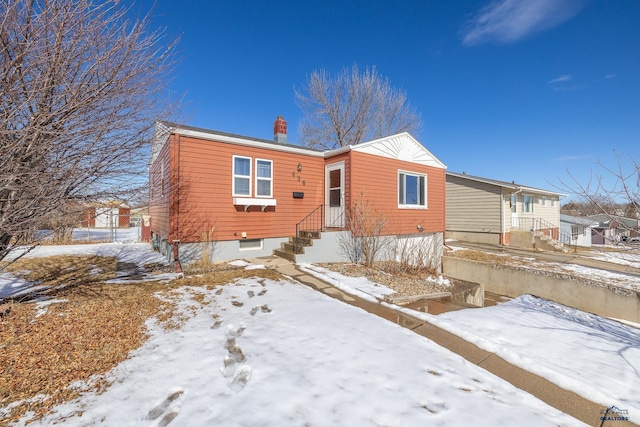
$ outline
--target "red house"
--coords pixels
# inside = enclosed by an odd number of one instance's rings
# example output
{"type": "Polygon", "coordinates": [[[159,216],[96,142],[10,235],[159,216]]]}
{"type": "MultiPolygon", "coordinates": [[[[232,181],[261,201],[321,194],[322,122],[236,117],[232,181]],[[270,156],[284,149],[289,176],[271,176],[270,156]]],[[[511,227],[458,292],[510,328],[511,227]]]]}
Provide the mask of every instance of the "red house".
{"type": "Polygon", "coordinates": [[[350,214],[356,204],[365,201],[385,216],[386,224],[382,233],[392,241],[382,258],[394,258],[398,246],[426,242],[436,250],[433,256],[439,266],[445,225],[445,166],[407,132],[356,145],[325,152],[286,143],[286,122],[279,116],[274,125],[274,141],[266,140],[163,122],[157,123],[150,164],[150,213],[152,240],[155,247],[170,258],[174,246],[179,246],[180,261],[185,262],[199,258],[203,247],[211,242],[214,260],[225,260],[276,254],[300,261],[319,262],[346,260],[347,256],[340,251],[340,241],[349,235],[350,214]],[[301,250],[294,242],[310,243],[308,236],[318,237],[312,245],[301,250]]]}

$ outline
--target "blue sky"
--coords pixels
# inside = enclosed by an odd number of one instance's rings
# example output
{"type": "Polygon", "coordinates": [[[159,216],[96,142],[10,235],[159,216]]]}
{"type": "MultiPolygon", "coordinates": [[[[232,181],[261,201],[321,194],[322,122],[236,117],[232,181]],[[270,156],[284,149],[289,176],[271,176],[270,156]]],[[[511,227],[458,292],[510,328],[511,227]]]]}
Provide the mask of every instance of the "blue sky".
{"type": "Polygon", "coordinates": [[[302,88],[310,71],[323,68],[333,73],[348,65],[373,66],[395,86],[406,91],[411,104],[422,114],[423,128],[415,137],[448,166],[449,170],[550,189],[570,179],[567,170],[585,185],[591,171],[598,172],[597,161],[615,166],[614,150],[640,162],[640,0],[552,0],[358,1],[313,0],[228,1],[158,0],[154,12],[154,24],[167,27],[169,35],[182,37],[179,48],[181,60],[169,88],[177,95],[184,95],[185,124],[272,140],[274,120],[281,114],[288,122],[289,142],[295,143],[301,113],[295,103],[294,88],[302,88]]]}

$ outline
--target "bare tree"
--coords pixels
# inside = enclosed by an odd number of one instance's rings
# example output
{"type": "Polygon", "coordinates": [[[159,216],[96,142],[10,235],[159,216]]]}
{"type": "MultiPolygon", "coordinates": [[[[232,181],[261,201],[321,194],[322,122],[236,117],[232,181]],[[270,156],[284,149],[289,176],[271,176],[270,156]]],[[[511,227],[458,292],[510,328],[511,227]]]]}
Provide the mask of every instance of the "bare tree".
{"type": "Polygon", "coordinates": [[[606,220],[601,222],[616,223],[616,236],[620,236],[621,240],[638,241],[640,244],[640,218],[638,214],[640,210],[640,165],[633,157],[616,153],[617,161],[612,167],[599,162],[600,172],[592,175],[588,182],[582,183],[569,172],[570,179],[562,183],[565,190],[575,195],[579,201],[573,202],[571,207],[576,208],[581,214],[600,217],[606,220]]]}
{"type": "Polygon", "coordinates": [[[155,119],[164,118],[172,111],[172,103],[162,97],[166,81],[173,69],[175,41],[167,41],[163,30],[150,30],[149,15],[131,20],[133,10],[122,7],[118,0],[0,0],[0,259],[4,258],[15,246],[24,243],[30,234],[51,216],[57,206],[81,206],[83,202],[116,198],[142,184],[134,175],[146,176],[146,153],[155,119]]]}
{"type": "Polygon", "coordinates": [[[362,73],[355,64],[351,69],[345,68],[335,76],[330,75],[326,70],[312,71],[304,88],[295,91],[296,100],[303,113],[303,118],[299,127],[299,135],[304,144],[311,147],[323,149],[333,149],[348,145],[352,145],[404,131],[415,132],[421,128],[420,114],[411,106],[404,91],[393,88],[386,78],[377,73],[375,67],[367,67],[362,73]]]}
{"type": "Polygon", "coordinates": [[[383,212],[379,210],[362,194],[359,200],[355,202],[353,206],[346,215],[346,226],[348,233],[341,238],[339,242],[339,246],[342,253],[351,261],[355,263],[361,263],[370,268],[376,260],[380,253],[389,248],[392,238],[384,234],[387,223],[387,219],[383,212]]]}

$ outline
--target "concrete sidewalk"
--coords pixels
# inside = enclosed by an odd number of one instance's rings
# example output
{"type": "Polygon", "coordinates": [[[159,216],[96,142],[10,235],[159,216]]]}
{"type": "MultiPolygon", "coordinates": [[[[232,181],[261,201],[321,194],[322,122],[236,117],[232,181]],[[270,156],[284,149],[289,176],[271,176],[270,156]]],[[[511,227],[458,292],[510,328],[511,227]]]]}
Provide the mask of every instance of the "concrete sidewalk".
{"type": "Polygon", "coordinates": [[[424,321],[378,304],[366,301],[356,296],[347,294],[327,283],[298,269],[292,262],[275,256],[250,259],[248,261],[257,264],[262,264],[329,296],[394,322],[414,332],[431,340],[468,360],[550,405],[592,426],[638,426],[634,423],[623,421],[600,421],[601,413],[606,407],[588,400],[572,392],[565,390],[543,378],[533,374],[508,362],[496,355],[481,349],[457,336],[424,321]]]}

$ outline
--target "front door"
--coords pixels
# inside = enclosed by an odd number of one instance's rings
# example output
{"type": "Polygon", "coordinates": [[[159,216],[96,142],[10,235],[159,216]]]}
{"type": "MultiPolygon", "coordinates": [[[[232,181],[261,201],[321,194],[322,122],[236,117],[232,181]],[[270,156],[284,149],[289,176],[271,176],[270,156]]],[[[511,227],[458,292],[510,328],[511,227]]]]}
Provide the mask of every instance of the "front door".
{"type": "Polygon", "coordinates": [[[325,166],[325,184],[326,182],[325,201],[326,206],[325,213],[325,227],[344,228],[345,224],[344,193],[344,169],[345,171],[344,162],[339,162],[325,166]]]}

